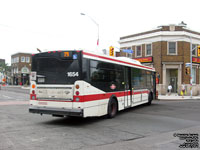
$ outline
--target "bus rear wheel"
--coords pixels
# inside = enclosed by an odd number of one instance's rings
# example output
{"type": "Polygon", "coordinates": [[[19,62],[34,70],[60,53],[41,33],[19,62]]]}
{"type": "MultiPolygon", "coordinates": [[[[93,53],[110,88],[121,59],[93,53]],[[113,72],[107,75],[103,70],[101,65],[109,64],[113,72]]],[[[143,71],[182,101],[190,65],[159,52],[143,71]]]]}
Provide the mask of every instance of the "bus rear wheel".
{"type": "Polygon", "coordinates": [[[118,109],[117,101],[113,98],[109,101],[108,108],[108,112],[107,117],[110,118],[114,118],[116,116],[118,109]]]}
{"type": "Polygon", "coordinates": [[[148,96],[148,101],[147,105],[151,105],[153,99],[153,95],[151,91],[148,96]]]}

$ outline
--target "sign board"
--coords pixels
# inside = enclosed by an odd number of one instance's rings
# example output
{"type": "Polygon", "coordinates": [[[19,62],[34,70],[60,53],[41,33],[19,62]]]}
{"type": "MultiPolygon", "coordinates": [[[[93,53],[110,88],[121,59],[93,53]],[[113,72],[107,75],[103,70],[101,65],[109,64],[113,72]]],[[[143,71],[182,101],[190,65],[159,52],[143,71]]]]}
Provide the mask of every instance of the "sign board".
{"type": "Polygon", "coordinates": [[[141,58],[135,58],[133,59],[137,60],[142,63],[149,63],[153,62],[153,57],[145,57],[141,58]]]}
{"type": "Polygon", "coordinates": [[[193,63],[197,63],[200,64],[200,58],[192,57],[192,61],[193,63]]]}
{"type": "Polygon", "coordinates": [[[36,79],[36,72],[31,72],[30,76],[30,80],[35,81],[36,79]]]}
{"type": "Polygon", "coordinates": [[[133,50],[131,49],[123,49],[122,51],[126,53],[133,53],[133,50]]]}

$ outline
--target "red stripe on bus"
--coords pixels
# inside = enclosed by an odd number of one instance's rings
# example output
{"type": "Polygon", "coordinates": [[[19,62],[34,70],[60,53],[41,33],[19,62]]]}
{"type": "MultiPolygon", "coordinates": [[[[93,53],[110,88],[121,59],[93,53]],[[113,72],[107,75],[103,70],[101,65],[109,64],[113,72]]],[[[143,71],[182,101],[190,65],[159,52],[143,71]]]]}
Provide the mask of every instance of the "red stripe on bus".
{"type": "MultiPolygon", "coordinates": [[[[77,98],[81,99],[77,102],[86,102],[99,100],[106,99],[110,98],[112,95],[116,95],[114,96],[119,97],[130,95],[131,95],[131,92],[130,91],[126,92],[122,91],[124,92],[116,92],[110,93],[100,94],[88,95],[78,96],[74,96],[74,102],[76,102],[76,98],[77,98]]],[[[147,93],[148,95],[149,91],[136,91],[138,92],[134,92],[133,95],[142,94],[147,93]]]]}
{"type": "Polygon", "coordinates": [[[99,58],[113,61],[121,63],[125,63],[126,64],[140,67],[152,70],[154,71],[153,68],[148,67],[135,64],[123,61],[119,60],[114,60],[116,59],[109,58],[102,56],[97,55],[85,52],[82,53],[85,55],[91,56],[99,58]]]}
{"type": "MultiPolygon", "coordinates": [[[[110,93],[98,94],[88,95],[78,96],[74,96],[73,101],[59,100],[48,100],[36,99],[39,101],[45,101],[60,102],[87,102],[100,100],[104,99],[108,99],[113,95],[117,97],[128,96],[126,95],[131,95],[131,92],[130,91],[126,92],[122,91],[123,92],[114,92],[110,93]],[[79,98],[79,101],[76,101],[76,98],[79,98]]],[[[132,94],[134,95],[143,94],[147,93],[148,95],[149,91],[137,91],[132,94]]]]}

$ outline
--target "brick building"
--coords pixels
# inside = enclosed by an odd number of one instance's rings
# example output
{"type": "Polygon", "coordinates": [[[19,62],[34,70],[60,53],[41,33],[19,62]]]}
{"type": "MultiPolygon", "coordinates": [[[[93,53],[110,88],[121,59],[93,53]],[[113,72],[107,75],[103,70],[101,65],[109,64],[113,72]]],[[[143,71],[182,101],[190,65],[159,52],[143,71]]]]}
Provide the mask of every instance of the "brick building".
{"type": "Polygon", "coordinates": [[[20,85],[29,84],[29,77],[31,69],[31,60],[32,54],[28,53],[16,53],[11,56],[11,75],[12,81],[11,81],[13,85],[20,85]]]}
{"type": "Polygon", "coordinates": [[[0,59],[0,63],[5,64],[5,59],[0,59]]]}
{"type": "Polygon", "coordinates": [[[190,62],[190,50],[192,46],[192,79],[193,84],[192,85],[193,95],[200,95],[200,58],[197,54],[197,45],[200,45],[200,32],[193,31],[187,28],[183,25],[168,25],[166,26],[161,26],[156,29],[145,32],[140,33],[122,37],[120,39],[120,53],[118,53],[118,56],[125,56],[131,58],[136,59],[145,64],[149,66],[155,67],[157,74],[158,79],[159,77],[159,84],[157,84],[157,88],[160,94],[166,94],[168,85],[171,84],[173,88],[172,92],[181,94],[180,93],[182,83],[186,84],[187,93],[189,96],[190,86],[190,75],[186,73],[186,64],[190,62]],[[123,49],[132,49],[134,53],[125,53],[123,49]]]}

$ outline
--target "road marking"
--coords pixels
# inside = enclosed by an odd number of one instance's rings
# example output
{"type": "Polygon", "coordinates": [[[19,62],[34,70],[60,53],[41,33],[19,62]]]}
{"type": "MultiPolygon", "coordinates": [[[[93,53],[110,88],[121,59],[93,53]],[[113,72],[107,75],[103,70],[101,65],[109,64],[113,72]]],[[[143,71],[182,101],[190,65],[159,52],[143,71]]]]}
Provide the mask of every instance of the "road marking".
{"type": "Polygon", "coordinates": [[[29,101],[3,101],[5,102],[0,102],[0,106],[11,105],[24,105],[29,104],[29,101]]]}

